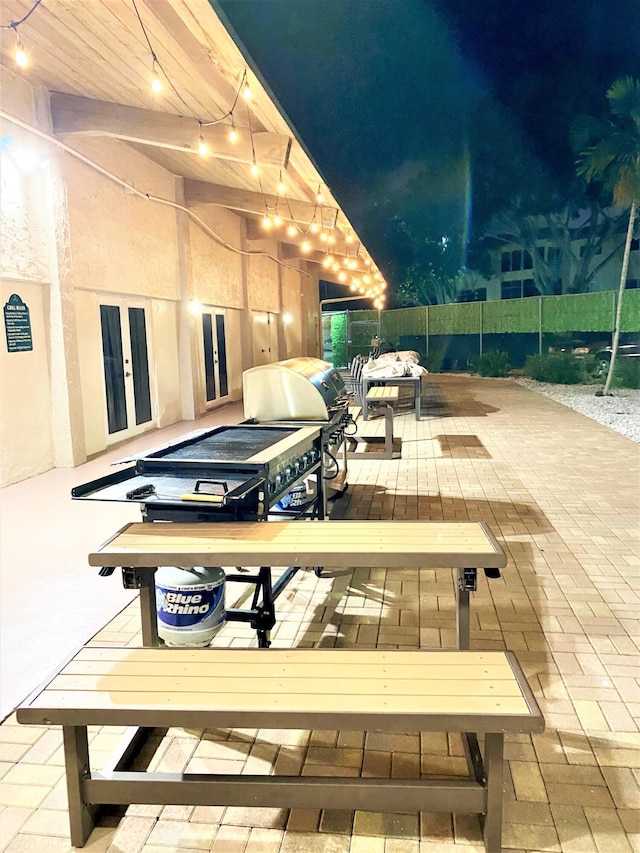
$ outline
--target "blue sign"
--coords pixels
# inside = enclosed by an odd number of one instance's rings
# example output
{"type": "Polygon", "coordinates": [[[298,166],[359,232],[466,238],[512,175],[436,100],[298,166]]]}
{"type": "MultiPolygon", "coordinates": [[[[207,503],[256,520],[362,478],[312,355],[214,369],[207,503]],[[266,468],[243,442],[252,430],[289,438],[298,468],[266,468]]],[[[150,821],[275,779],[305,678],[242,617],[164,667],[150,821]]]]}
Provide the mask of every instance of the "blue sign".
{"type": "Polygon", "coordinates": [[[33,348],[32,333],[29,310],[18,294],[12,294],[4,307],[4,320],[8,353],[14,352],[31,351],[33,348]]]}

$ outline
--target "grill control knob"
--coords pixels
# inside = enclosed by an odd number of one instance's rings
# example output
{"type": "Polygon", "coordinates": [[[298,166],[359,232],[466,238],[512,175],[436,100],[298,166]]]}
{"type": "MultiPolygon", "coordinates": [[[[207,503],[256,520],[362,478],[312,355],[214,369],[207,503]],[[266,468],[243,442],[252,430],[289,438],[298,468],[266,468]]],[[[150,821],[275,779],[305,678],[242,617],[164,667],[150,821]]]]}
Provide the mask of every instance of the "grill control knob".
{"type": "Polygon", "coordinates": [[[286,479],[288,479],[290,478],[292,473],[292,469],[291,466],[287,466],[285,469],[284,474],[286,479]]]}
{"type": "Polygon", "coordinates": [[[269,492],[270,494],[274,494],[276,490],[276,483],[274,482],[270,482],[269,485],[269,492]]]}
{"type": "Polygon", "coordinates": [[[275,483],[276,485],[280,485],[282,483],[283,479],[282,475],[281,474],[277,474],[275,478],[275,483]]]}

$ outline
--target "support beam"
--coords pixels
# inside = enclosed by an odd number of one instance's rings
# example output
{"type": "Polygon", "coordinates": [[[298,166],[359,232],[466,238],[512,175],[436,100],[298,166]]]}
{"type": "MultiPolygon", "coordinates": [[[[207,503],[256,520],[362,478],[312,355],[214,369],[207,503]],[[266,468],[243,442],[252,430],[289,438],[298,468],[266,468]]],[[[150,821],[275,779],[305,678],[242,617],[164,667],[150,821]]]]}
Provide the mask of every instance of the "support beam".
{"type": "MultiPolygon", "coordinates": [[[[277,196],[219,185],[207,182],[185,179],[185,201],[190,206],[198,204],[210,204],[227,208],[244,213],[262,217],[265,212],[265,204],[273,210],[277,203],[284,218],[291,219],[306,226],[312,221],[315,205],[306,202],[290,200],[285,202],[277,196]]],[[[338,213],[337,209],[324,209],[326,227],[332,227],[338,213]]],[[[264,239],[264,232],[259,238],[264,239]]],[[[258,239],[257,236],[250,239],[258,239]]]]}
{"type": "MultiPolygon", "coordinates": [[[[201,131],[197,119],[71,95],[51,93],[51,107],[54,133],[59,136],[76,135],[107,136],[141,144],[198,154],[197,139],[201,131]]],[[[256,163],[286,169],[288,162],[292,140],[290,136],[265,132],[253,133],[253,150],[248,130],[238,127],[239,138],[234,144],[228,140],[229,125],[221,124],[204,128],[202,132],[209,147],[209,157],[249,164],[253,161],[254,148],[256,163]]]]}

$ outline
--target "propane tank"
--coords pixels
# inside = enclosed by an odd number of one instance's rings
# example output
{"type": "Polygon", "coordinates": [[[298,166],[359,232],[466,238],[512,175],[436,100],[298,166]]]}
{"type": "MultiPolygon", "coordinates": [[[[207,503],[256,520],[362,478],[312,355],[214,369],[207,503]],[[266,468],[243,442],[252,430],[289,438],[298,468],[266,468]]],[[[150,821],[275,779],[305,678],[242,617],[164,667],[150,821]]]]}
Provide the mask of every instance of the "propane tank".
{"type": "Polygon", "coordinates": [[[191,568],[161,567],[155,573],[156,597],[159,636],[169,646],[207,646],[223,625],[225,616],[224,595],[225,575],[222,567],[195,567],[191,568]]]}

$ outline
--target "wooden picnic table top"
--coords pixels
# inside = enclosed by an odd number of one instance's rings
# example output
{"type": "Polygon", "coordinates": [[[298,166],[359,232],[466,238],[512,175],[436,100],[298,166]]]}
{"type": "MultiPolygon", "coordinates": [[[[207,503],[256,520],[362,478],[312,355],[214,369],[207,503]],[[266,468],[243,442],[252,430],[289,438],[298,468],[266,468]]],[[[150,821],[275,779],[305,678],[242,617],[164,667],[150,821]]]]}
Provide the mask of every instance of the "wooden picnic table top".
{"type": "Polygon", "coordinates": [[[89,565],[102,567],[220,566],[303,566],[417,568],[503,568],[507,562],[506,554],[484,522],[374,521],[331,520],[302,522],[296,520],[279,522],[184,523],[129,523],[89,556],[89,565]]]}

